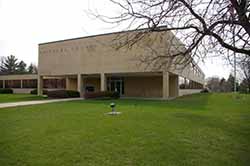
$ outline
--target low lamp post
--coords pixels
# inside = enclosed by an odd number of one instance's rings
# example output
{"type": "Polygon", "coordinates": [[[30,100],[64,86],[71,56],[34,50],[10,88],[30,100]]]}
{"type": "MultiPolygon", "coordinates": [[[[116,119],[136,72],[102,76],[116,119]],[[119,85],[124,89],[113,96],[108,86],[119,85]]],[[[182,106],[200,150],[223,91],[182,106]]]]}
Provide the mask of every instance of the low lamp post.
{"type": "Polygon", "coordinates": [[[113,115],[115,112],[115,103],[111,103],[110,106],[112,110],[113,115]]]}
{"type": "Polygon", "coordinates": [[[114,103],[110,103],[110,106],[112,110],[112,111],[106,114],[111,115],[117,115],[122,113],[120,112],[116,112],[115,108],[116,104],[114,103]]]}

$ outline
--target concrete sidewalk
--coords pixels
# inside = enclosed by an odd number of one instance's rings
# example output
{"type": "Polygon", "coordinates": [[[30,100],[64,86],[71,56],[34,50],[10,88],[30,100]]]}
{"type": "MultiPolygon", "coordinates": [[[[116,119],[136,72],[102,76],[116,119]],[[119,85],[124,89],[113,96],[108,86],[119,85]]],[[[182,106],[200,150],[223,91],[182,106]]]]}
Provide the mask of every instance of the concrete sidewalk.
{"type": "Polygon", "coordinates": [[[48,103],[61,102],[68,101],[83,100],[83,98],[68,98],[66,99],[57,99],[45,100],[29,101],[16,102],[6,103],[2,103],[0,104],[0,108],[7,108],[11,107],[26,106],[33,105],[44,104],[48,103]]]}

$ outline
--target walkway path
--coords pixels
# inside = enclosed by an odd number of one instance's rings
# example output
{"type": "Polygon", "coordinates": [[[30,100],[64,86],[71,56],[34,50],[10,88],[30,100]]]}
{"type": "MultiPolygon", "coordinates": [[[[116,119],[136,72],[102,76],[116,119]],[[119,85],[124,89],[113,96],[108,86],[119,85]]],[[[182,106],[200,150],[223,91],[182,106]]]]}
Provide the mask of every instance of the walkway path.
{"type": "Polygon", "coordinates": [[[23,106],[34,105],[43,104],[50,103],[59,102],[70,101],[79,100],[83,100],[83,98],[69,98],[65,99],[54,99],[46,100],[30,101],[15,102],[7,103],[2,103],[0,104],[0,108],[5,108],[14,107],[23,106]]]}

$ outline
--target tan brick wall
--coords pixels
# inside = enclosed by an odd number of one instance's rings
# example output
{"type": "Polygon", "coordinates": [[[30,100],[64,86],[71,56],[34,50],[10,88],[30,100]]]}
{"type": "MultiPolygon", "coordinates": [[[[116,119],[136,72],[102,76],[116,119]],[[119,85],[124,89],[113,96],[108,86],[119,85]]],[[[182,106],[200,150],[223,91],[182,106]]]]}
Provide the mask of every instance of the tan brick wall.
{"type": "Polygon", "coordinates": [[[101,91],[100,90],[100,78],[85,78],[84,80],[84,84],[85,88],[87,86],[94,86],[95,90],[95,92],[101,91]]]}
{"type": "Polygon", "coordinates": [[[162,97],[162,77],[160,76],[156,76],[152,77],[148,76],[149,77],[125,77],[124,82],[125,80],[125,96],[128,97],[162,97]]]}
{"type": "Polygon", "coordinates": [[[77,90],[77,78],[66,78],[66,89],[69,90],[77,90]]]}

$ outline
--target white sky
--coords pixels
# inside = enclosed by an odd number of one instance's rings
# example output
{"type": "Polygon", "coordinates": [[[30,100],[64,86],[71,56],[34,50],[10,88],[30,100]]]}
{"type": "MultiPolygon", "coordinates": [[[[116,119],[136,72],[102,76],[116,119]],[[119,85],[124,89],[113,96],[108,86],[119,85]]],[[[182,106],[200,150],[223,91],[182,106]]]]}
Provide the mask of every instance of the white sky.
{"type": "MultiPolygon", "coordinates": [[[[111,15],[119,11],[115,8],[106,0],[0,0],[0,56],[7,56],[11,54],[15,55],[18,59],[23,60],[27,63],[37,63],[38,55],[38,44],[40,43],[71,38],[79,37],[109,32],[122,30],[122,27],[114,28],[109,24],[105,24],[99,20],[91,18],[87,15],[85,11],[91,9],[97,9],[99,13],[106,15],[111,15]]],[[[211,58],[206,60],[205,64],[201,63],[199,64],[205,73],[206,77],[213,76],[228,77],[231,70],[231,66],[226,66],[222,59],[218,58],[211,58]]]]}

